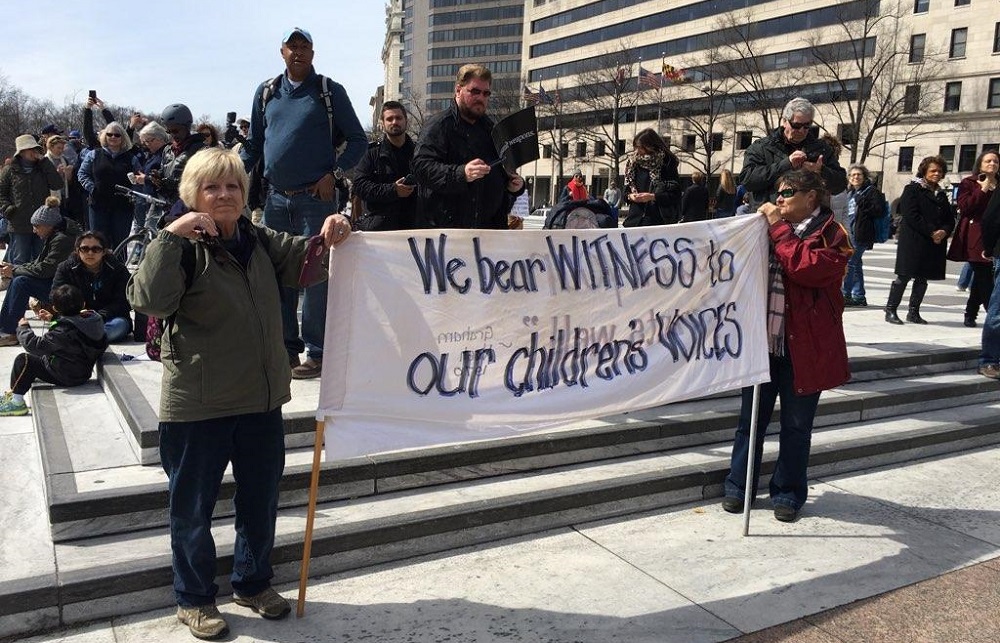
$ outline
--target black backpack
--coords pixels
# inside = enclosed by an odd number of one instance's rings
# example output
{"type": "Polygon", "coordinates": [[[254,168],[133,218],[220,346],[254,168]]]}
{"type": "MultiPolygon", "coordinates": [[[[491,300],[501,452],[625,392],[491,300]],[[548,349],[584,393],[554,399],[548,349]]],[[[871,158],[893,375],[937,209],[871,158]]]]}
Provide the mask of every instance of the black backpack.
{"type": "Polygon", "coordinates": [[[608,203],[602,199],[589,199],[585,200],[561,202],[556,205],[550,210],[542,229],[579,229],[616,228],[618,224],[617,217],[608,203]]]}

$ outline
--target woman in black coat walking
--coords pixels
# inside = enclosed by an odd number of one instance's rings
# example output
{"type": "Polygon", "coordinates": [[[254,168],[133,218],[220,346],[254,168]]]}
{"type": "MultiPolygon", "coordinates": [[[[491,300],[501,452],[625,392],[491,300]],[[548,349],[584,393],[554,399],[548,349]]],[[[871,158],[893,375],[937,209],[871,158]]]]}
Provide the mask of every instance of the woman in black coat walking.
{"type": "Polygon", "coordinates": [[[624,227],[647,226],[677,223],[679,216],[679,204],[681,196],[677,157],[670,151],[660,135],[650,127],[638,132],[633,141],[634,152],[626,159],[625,184],[625,195],[630,205],[628,215],[623,223],[624,227]]]}
{"type": "Polygon", "coordinates": [[[955,212],[944,191],[939,188],[939,182],[947,171],[947,164],[941,156],[925,157],[919,164],[915,180],[904,188],[900,201],[901,217],[895,267],[896,279],[892,282],[885,310],[885,321],[894,324],[903,324],[896,313],[908,282],[912,278],[914,282],[910,297],[906,321],[919,324],[928,323],[919,315],[919,309],[927,287],[927,280],[943,280],[945,276],[947,239],[955,226],[955,212]]]}

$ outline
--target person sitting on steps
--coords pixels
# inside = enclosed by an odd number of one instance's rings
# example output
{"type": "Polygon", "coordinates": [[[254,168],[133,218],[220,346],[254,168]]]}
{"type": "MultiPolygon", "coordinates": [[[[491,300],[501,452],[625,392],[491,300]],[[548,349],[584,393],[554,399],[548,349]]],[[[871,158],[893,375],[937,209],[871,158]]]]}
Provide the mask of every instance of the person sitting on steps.
{"type": "Polygon", "coordinates": [[[96,363],[108,346],[103,320],[97,312],[83,309],[84,301],[82,292],[70,284],[53,288],[50,297],[57,314],[44,335],[38,336],[23,317],[18,324],[17,337],[25,352],[15,358],[11,374],[11,390],[0,398],[0,416],[21,416],[29,413],[24,398],[35,379],[65,387],[78,386],[90,380],[96,363]]]}

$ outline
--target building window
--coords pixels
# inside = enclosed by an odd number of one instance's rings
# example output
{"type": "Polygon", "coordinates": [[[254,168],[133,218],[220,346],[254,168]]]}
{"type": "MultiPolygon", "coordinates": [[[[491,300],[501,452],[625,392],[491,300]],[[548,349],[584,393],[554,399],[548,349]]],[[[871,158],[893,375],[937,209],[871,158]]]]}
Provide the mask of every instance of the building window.
{"type": "Polygon", "coordinates": [[[1000,22],[995,24],[995,28],[993,44],[993,53],[1000,53],[1000,22]]]}
{"type": "Polygon", "coordinates": [[[737,146],[739,150],[746,150],[752,144],[753,138],[751,131],[738,131],[737,134],[737,146]]]}
{"type": "Polygon", "coordinates": [[[959,151],[958,167],[956,171],[961,172],[971,172],[973,169],[977,152],[977,147],[974,143],[970,145],[961,145],[959,151]]]}
{"type": "Polygon", "coordinates": [[[915,34],[911,36],[910,46],[909,63],[915,63],[922,62],[924,58],[926,39],[926,34],[915,34]]]}
{"type": "Polygon", "coordinates": [[[908,85],[905,90],[903,110],[903,114],[911,114],[919,112],[920,96],[920,85],[908,85]]]}
{"type": "Polygon", "coordinates": [[[987,108],[1000,108],[1000,78],[991,78],[989,84],[989,92],[987,104],[987,108]]]}
{"type": "Polygon", "coordinates": [[[605,141],[594,141],[594,152],[595,156],[601,156],[605,155],[605,141]]]}
{"type": "Polygon", "coordinates": [[[950,166],[954,164],[955,146],[953,145],[944,145],[939,148],[939,154],[947,163],[950,166]]]}
{"type": "Polygon", "coordinates": [[[971,4],[971,0],[955,0],[955,6],[967,6],[971,4]]]}
{"type": "Polygon", "coordinates": [[[568,158],[569,155],[568,150],[568,143],[561,143],[560,148],[560,158],[568,158]]]}
{"type": "Polygon", "coordinates": [[[945,94],[943,111],[948,112],[959,111],[960,107],[961,93],[962,82],[948,82],[945,86],[945,94]]]}
{"type": "Polygon", "coordinates": [[[543,145],[542,152],[542,158],[548,159],[552,157],[552,145],[548,144],[543,145]]]}
{"type": "Polygon", "coordinates": [[[576,148],[575,152],[577,153],[574,155],[578,158],[587,156],[586,155],[587,146],[586,142],[581,141],[576,143],[576,148]]]}
{"type": "Polygon", "coordinates": [[[900,147],[898,160],[897,171],[902,172],[911,172],[913,168],[914,147],[900,147]]]}
{"type": "Polygon", "coordinates": [[[625,153],[625,140],[618,138],[616,146],[617,155],[622,157],[625,153]]]}
{"type": "Polygon", "coordinates": [[[855,127],[850,123],[838,124],[837,136],[844,145],[852,145],[856,143],[855,127]]]}
{"type": "Polygon", "coordinates": [[[723,133],[712,133],[711,139],[712,143],[711,147],[712,151],[721,151],[723,144],[723,133]]]}
{"type": "Polygon", "coordinates": [[[683,151],[689,153],[693,153],[695,149],[696,139],[696,135],[684,135],[683,140],[683,151]]]}
{"type": "Polygon", "coordinates": [[[982,152],[1000,150],[1000,143],[987,143],[982,146],[982,152]]]}
{"type": "Polygon", "coordinates": [[[951,42],[949,52],[949,58],[964,58],[966,54],[966,46],[968,34],[968,28],[959,28],[952,30],[951,42]]]}
{"type": "Polygon", "coordinates": [[[914,5],[914,13],[926,13],[929,9],[929,0],[915,0],[914,5]]]}

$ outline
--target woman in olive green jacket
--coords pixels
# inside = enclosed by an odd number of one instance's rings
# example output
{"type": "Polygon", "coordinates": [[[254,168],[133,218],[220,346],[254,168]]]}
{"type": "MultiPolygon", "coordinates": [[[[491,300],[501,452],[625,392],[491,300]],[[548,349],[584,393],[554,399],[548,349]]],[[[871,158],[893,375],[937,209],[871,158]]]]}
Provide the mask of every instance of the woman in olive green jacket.
{"type": "MultiPolygon", "coordinates": [[[[256,227],[243,215],[249,181],[237,154],[217,148],[203,150],[191,157],[180,182],[180,197],[194,209],[163,228],[128,286],[129,298],[135,310],[166,320],[161,349],[163,372],[159,425],[161,462],[169,478],[171,540],[178,618],[199,638],[221,637],[228,627],[215,606],[215,547],[210,530],[212,514],[225,468],[231,463],[235,483],[236,537],[231,578],[235,603],[251,608],[266,618],[283,618],[289,611],[289,604],[269,586],[272,574],[269,556],[273,546],[279,483],[285,461],[281,405],[290,399],[290,366],[282,339],[279,285],[296,286],[309,240],[256,227]]],[[[320,233],[327,246],[342,242],[350,232],[350,222],[340,214],[328,216],[320,233]]]]}

